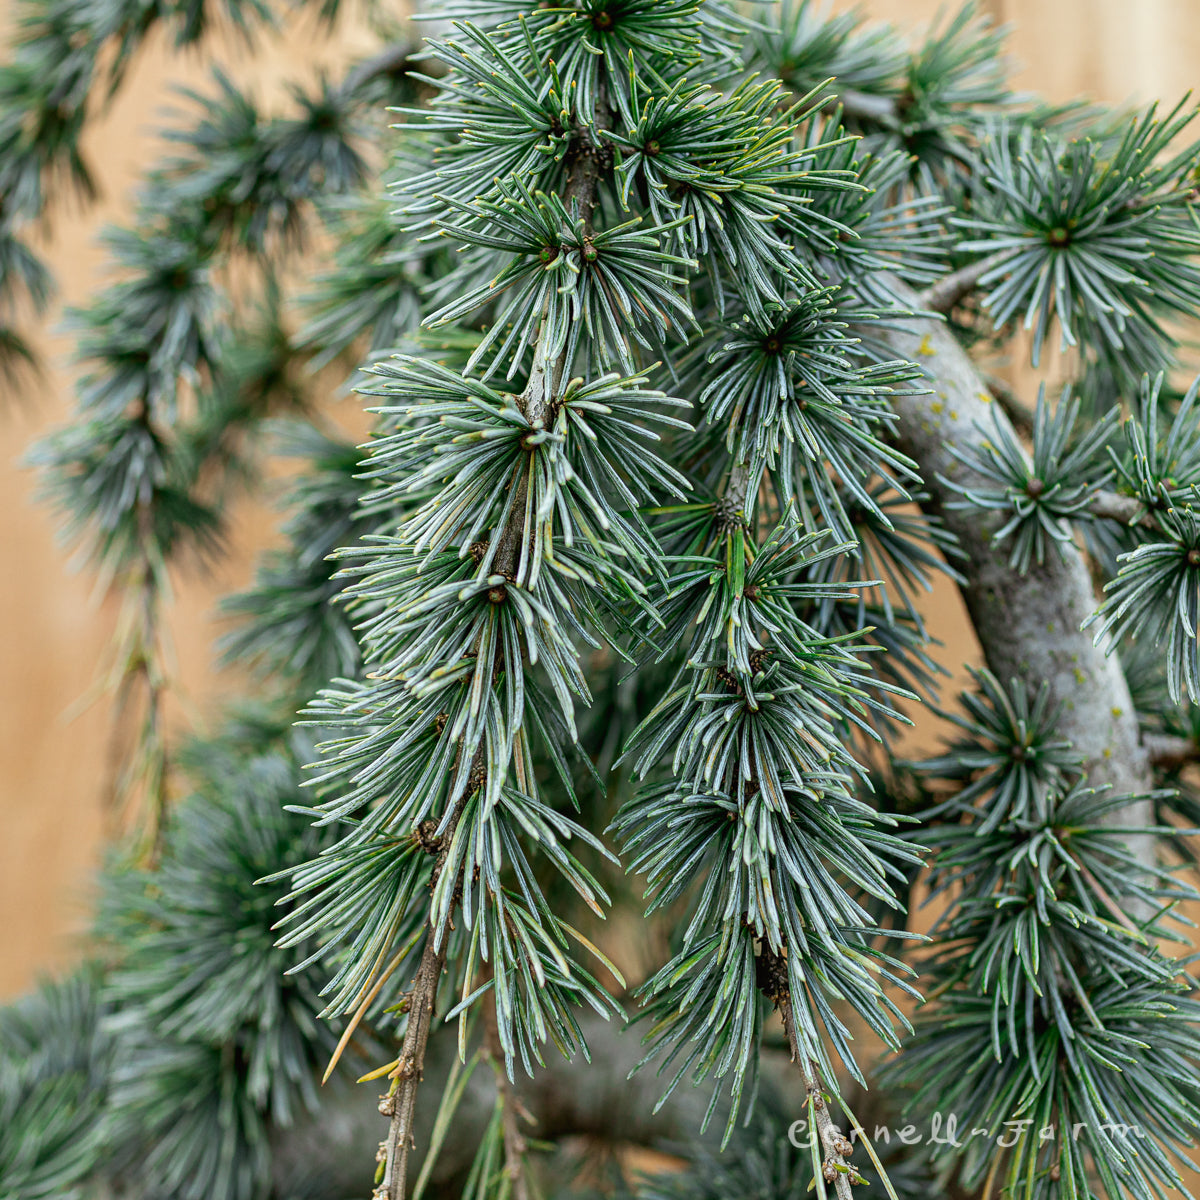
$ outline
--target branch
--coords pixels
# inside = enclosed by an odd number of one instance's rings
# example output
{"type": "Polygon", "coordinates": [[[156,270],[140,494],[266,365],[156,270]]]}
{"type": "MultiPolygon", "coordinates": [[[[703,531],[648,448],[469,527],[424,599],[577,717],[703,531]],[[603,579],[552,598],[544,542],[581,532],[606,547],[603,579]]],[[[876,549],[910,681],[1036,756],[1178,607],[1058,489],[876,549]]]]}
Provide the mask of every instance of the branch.
{"type": "MultiPolygon", "coordinates": [[[[386,1157],[382,1182],[374,1193],[375,1200],[404,1200],[417,1087],[421,1081],[439,981],[446,962],[448,942],[444,932],[429,924],[423,953],[409,998],[409,1013],[401,1055],[391,1075],[393,1086],[380,1103],[380,1111],[392,1118],[382,1150],[386,1157]]],[[[587,230],[598,199],[602,151],[588,130],[582,128],[562,198],[567,206],[577,202],[587,230]]],[[[551,365],[536,347],[530,380],[518,403],[529,422],[544,421],[551,409],[555,389],[567,365],[565,352],[551,365]]],[[[507,524],[501,533],[494,562],[495,572],[513,579],[523,546],[534,531],[526,528],[524,498],[529,485],[529,469],[522,473],[507,524]]],[[[439,879],[471,787],[467,786],[443,832],[430,886],[432,891],[439,879]]],[[[603,129],[611,119],[602,90],[597,99],[595,126],[603,129]]],[[[486,769],[486,753],[481,744],[471,761],[471,777],[486,769]]],[[[510,1131],[506,1119],[511,1107],[506,1104],[505,1144],[508,1158],[510,1131]]],[[[494,662],[486,668],[491,674],[494,662]]]]}
{"type": "Polygon", "coordinates": [[[403,1200],[406,1185],[408,1156],[413,1141],[412,1132],[417,1088],[423,1075],[425,1056],[440,977],[445,965],[448,939],[443,938],[435,949],[433,934],[430,930],[409,998],[408,1021],[401,1055],[395,1073],[393,1088],[379,1103],[380,1112],[391,1117],[388,1134],[381,1148],[385,1156],[383,1179],[374,1194],[377,1200],[403,1200]]]}
{"type": "Polygon", "coordinates": [[[1179,736],[1147,732],[1142,735],[1141,744],[1149,760],[1154,767],[1164,770],[1179,769],[1200,759],[1200,748],[1193,739],[1179,736]]]}
{"type": "MultiPolygon", "coordinates": [[[[585,235],[592,232],[592,218],[599,199],[599,186],[604,170],[604,162],[608,153],[601,140],[594,138],[589,127],[581,125],[577,128],[562,200],[569,212],[575,204],[584,222],[585,235]]],[[[535,347],[533,368],[527,386],[517,405],[531,423],[544,422],[551,411],[555,393],[568,366],[566,350],[551,367],[535,347]]],[[[599,132],[611,126],[611,115],[606,98],[605,89],[602,84],[598,91],[593,127],[599,132]]],[[[513,509],[515,515],[524,511],[523,496],[519,495],[513,509]]],[[[521,487],[527,487],[527,477],[523,477],[521,487]]]]}
{"type": "MultiPolygon", "coordinates": [[[[448,943],[445,930],[439,930],[428,919],[425,946],[409,997],[408,1018],[401,1055],[389,1077],[393,1080],[392,1088],[380,1103],[380,1113],[391,1117],[388,1134],[381,1148],[385,1158],[383,1179],[374,1194],[375,1200],[404,1200],[409,1150],[413,1143],[413,1120],[418,1086],[421,1081],[438,988],[447,957],[448,943]]],[[[474,754],[466,783],[439,841],[429,887],[431,894],[439,882],[463,811],[474,790],[469,783],[486,770],[486,744],[480,744],[474,754]]],[[[524,504],[515,506],[503,534],[496,565],[500,574],[511,575],[524,528],[524,504]]],[[[459,888],[465,866],[460,868],[455,893],[459,888]]],[[[489,675],[494,669],[494,662],[488,666],[489,675]]]]}
{"type": "MultiPolygon", "coordinates": [[[[1080,627],[1097,605],[1085,556],[1070,542],[1022,575],[1009,566],[1007,553],[996,545],[993,537],[1005,520],[1004,513],[946,507],[958,497],[947,484],[984,488],[987,483],[951,454],[949,447],[982,449],[983,430],[1008,417],[993,413],[983,379],[944,321],[915,317],[883,332],[895,355],[923,365],[932,393],[892,397],[897,445],[918,463],[930,501],[926,504],[957,537],[969,560],[960,589],[989,668],[999,679],[1023,678],[1036,688],[1043,680],[1049,685],[1052,704],[1063,704],[1059,730],[1081,755],[1094,785],[1112,784],[1114,791],[1143,795],[1152,789],[1152,778],[1127,683],[1116,654],[1106,655],[1080,627]]],[[[1152,824],[1149,800],[1141,800],[1113,817],[1122,824],[1152,824]]],[[[1153,862],[1153,838],[1147,834],[1134,849],[1142,862],[1153,862]]],[[[896,279],[890,284],[914,310],[923,300],[896,279]]]]}
{"type": "MultiPolygon", "coordinates": [[[[408,1157],[413,1141],[413,1120],[418,1087],[423,1077],[425,1058],[440,979],[446,963],[448,940],[444,932],[427,921],[425,946],[408,999],[408,1019],[400,1058],[390,1076],[393,1082],[387,1095],[380,1100],[379,1111],[391,1119],[388,1134],[381,1148],[385,1156],[383,1179],[374,1192],[375,1200],[403,1200],[406,1186],[408,1157]]],[[[441,837],[429,887],[431,892],[435,889],[444,868],[461,815],[472,792],[468,784],[463,791],[441,837]]],[[[472,761],[471,777],[484,768],[486,751],[481,744],[472,761]]]]}
{"type": "Polygon", "coordinates": [[[154,548],[151,509],[144,503],[138,506],[139,557],[125,584],[117,633],[118,661],[114,670],[114,699],[106,758],[103,800],[106,835],[113,840],[121,834],[131,796],[138,796],[143,806],[148,827],[143,833],[146,863],[152,868],[162,858],[169,820],[169,750],[165,728],[164,708],[169,687],[163,664],[162,597],[165,583],[154,548]]]}
{"type": "Polygon", "coordinates": [[[532,1123],[534,1119],[521,1102],[507,1073],[502,1046],[500,1042],[495,1009],[495,991],[493,987],[485,998],[483,1008],[484,1047],[493,1067],[502,1110],[505,1169],[511,1183],[511,1200],[529,1200],[530,1194],[524,1166],[524,1156],[528,1146],[518,1123],[522,1117],[532,1123]]]}
{"type": "MultiPolygon", "coordinates": [[[[531,1079],[520,1079],[520,1101],[535,1119],[537,1137],[546,1144],[581,1138],[600,1145],[627,1144],[651,1148],[694,1140],[707,1111],[708,1095],[701,1089],[678,1089],[662,1102],[651,1071],[634,1073],[645,1052],[638,1035],[586,1008],[577,1015],[583,1037],[591,1049],[590,1065],[552,1055],[531,1079]]],[[[377,1098],[366,1088],[340,1088],[323,1094],[319,1111],[299,1113],[291,1127],[272,1129],[272,1196],[308,1195],[315,1179],[329,1196],[370,1196],[373,1155],[379,1145],[377,1098]]],[[[491,1116],[495,1097],[489,1073],[479,1070],[472,1077],[454,1118],[453,1137],[445,1140],[429,1179],[428,1194],[451,1194],[451,1183],[465,1179],[491,1116]]],[[[458,1054],[456,1028],[442,1024],[431,1030],[423,1087],[435,1093],[443,1088],[458,1054]]],[[[418,1137],[434,1126],[436,1104],[418,1105],[415,1121],[418,1137]]]]}
{"type": "Polygon", "coordinates": [[[1088,512],[1094,517],[1112,520],[1127,526],[1137,524],[1153,527],[1153,522],[1146,506],[1139,498],[1106,491],[1101,491],[1094,496],[1088,506],[1088,512]]]}
{"type": "MultiPolygon", "coordinates": [[[[854,1148],[833,1121],[821,1083],[819,1065],[805,1056],[799,1046],[790,994],[785,987],[772,998],[782,1019],[790,1050],[791,1062],[799,1064],[805,1083],[806,1099],[810,1106],[823,1152],[823,1178],[825,1183],[833,1183],[838,1200],[852,1200],[851,1184],[860,1178],[849,1158],[854,1148]]],[[[776,977],[787,972],[783,960],[764,944],[761,953],[766,963],[766,975],[776,977]]]]}
{"type": "Polygon", "coordinates": [[[859,121],[868,121],[893,126],[899,122],[899,111],[895,98],[862,92],[854,89],[848,89],[832,97],[825,107],[831,109],[840,106],[845,117],[859,121]]]}
{"type": "MultiPolygon", "coordinates": [[[[569,163],[569,173],[563,196],[564,207],[569,211],[573,201],[577,201],[588,233],[592,230],[591,220],[598,202],[599,185],[605,172],[605,164],[611,155],[611,149],[602,137],[594,137],[591,128],[578,125],[569,163]]],[[[605,85],[601,84],[598,90],[593,126],[598,136],[611,127],[612,115],[607,102],[605,85]]]]}
{"type": "Polygon", "coordinates": [[[1011,387],[999,380],[993,378],[988,380],[988,388],[1016,430],[1027,437],[1032,437],[1035,423],[1035,413],[1016,394],[1011,387]]]}
{"type": "Polygon", "coordinates": [[[747,515],[745,510],[749,484],[750,469],[748,461],[736,465],[732,468],[717,504],[717,517],[726,528],[746,523],[747,515]]]}
{"type": "Polygon", "coordinates": [[[918,302],[921,309],[942,314],[947,314],[977,288],[982,277],[1002,262],[1007,252],[999,252],[970,264],[945,276],[920,293],[918,302]]]}
{"type": "Polygon", "coordinates": [[[385,75],[401,75],[408,70],[414,47],[408,42],[398,42],[386,47],[378,53],[355,66],[346,76],[341,85],[342,92],[350,96],[376,78],[385,75]]]}

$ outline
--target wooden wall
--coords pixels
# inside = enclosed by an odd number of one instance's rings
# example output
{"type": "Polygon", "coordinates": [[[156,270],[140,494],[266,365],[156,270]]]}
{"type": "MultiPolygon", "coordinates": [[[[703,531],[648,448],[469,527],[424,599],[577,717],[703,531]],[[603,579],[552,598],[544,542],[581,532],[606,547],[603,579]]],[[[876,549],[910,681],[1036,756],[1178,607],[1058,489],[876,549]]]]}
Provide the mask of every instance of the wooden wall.
{"type": "MultiPolygon", "coordinates": [[[[71,376],[69,338],[49,332],[40,340],[49,365],[46,377],[17,408],[0,412],[0,529],[6,569],[0,596],[0,916],[0,999],[27,986],[36,972],[70,960],[86,920],[89,878],[100,852],[99,796],[108,714],[104,698],[74,714],[97,679],[114,617],[113,605],[94,601],[89,575],[70,572],[65,552],[55,542],[53,519],[33,501],[34,480],[19,460],[33,438],[64,419],[71,376]]],[[[1175,99],[1194,84],[1194,64],[1200,60],[1200,6],[1190,0],[990,0],[986,8],[1014,28],[1011,43],[1018,83],[1060,100],[1083,94],[1102,99],[1175,99]]],[[[60,301],[49,322],[56,327],[64,305],[83,303],[102,279],[103,255],[94,238],[103,225],[127,217],[129,187],[160,151],[154,130],[171,84],[203,82],[208,67],[203,56],[175,57],[157,38],[144,48],[124,92],[86,138],[104,195],[100,204],[82,214],[65,203],[56,208],[45,248],[61,283],[60,301]]],[[[273,520],[262,506],[243,505],[235,526],[232,553],[210,579],[179,579],[171,617],[182,698],[174,717],[202,721],[228,686],[211,670],[215,599],[248,579],[255,550],[269,538],[273,520]]],[[[259,59],[235,58],[234,78],[254,81],[262,96],[278,95],[281,83],[320,65],[333,69],[367,45],[361,31],[340,32],[336,42],[309,25],[259,59]]],[[[945,661],[956,664],[974,653],[971,637],[953,590],[942,588],[932,600],[947,643],[945,661]]],[[[868,0],[864,6],[871,15],[908,24],[932,18],[940,0],[868,0]]],[[[0,0],[0,28],[10,13],[11,0],[0,0]]]]}
{"type": "MultiPolygon", "coordinates": [[[[1016,65],[1015,82],[1059,101],[1082,95],[1104,100],[1177,98],[1196,85],[1196,58],[1200,50],[1200,10],[1192,0],[1036,0],[979,0],[980,8],[1011,28],[1010,47],[1016,65]]],[[[904,24],[932,20],[940,9],[955,7],[940,0],[865,0],[859,5],[838,1],[837,9],[860,8],[878,18],[904,24]]]]}
{"type": "MultiPolygon", "coordinates": [[[[61,285],[39,345],[48,368],[43,380],[0,413],[0,539],[6,566],[0,592],[0,845],[0,1000],[27,987],[38,972],[72,960],[88,919],[90,880],[101,853],[101,794],[110,719],[108,696],[96,690],[117,611],[116,603],[97,599],[89,570],[73,570],[68,552],[56,542],[55,517],[35,500],[36,479],[20,461],[33,440],[66,420],[73,377],[71,339],[60,330],[64,309],[84,303],[105,280],[105,255],[96,238],[104,226],[129,220],[131,190],[164,149],[155,131],[165,125],[175,86],[207,87],[213,62],[225,64],[236,82],[250,86],[266,108],[283,97],[286,81],[309,79],[320,68],[334,78],[377,43],[351,22],[333,39],[313,21],[306,21],[257,56],[236,45],[178,55],[157,35],[142,48],[125,87],[111,107],[89,130],[84,142],[103,194],[99,203],[83,212],[67,201],[57,206],[42,247],[61,285]]],[[[229,554],[208,577],[191,573],[176,578],[170,617],[177,692],[170,715],[177,728],[206,720],[231,684],[212,669],[212,646],[222,628],[213,615],[218,598],[248,583],[258,549],[270,541],[276,521],[268,503],[242,503],[235,512],[229,554]]],[[[343,400],[345,416],[353,417],[358,404],[343,400]]],[[[11,2],[0,0],[1,25],[11,2]]]]}

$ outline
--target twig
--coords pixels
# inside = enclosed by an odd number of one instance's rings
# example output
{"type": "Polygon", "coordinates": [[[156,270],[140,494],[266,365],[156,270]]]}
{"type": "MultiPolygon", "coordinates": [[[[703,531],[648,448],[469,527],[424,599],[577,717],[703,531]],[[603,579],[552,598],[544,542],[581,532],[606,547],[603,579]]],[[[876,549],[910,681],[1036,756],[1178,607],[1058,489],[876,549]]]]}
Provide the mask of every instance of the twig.
{"type": "Polygon", "coordinates": [[[1142,745],[1151,764],[1158,769],[1177,769],[1200,760],[1200,748],[1192,738],[1148,732],[1142,735],[1142,745]]]}
{"type": "Polygon", "coordinates": [[[492,1064],[502,1109],[503,1134],[505,1155],[505,1170],[511,1180],[511,1200],[529,1200],[529,1189],[523,1159],[528,1145],[519,1125],[521,1117],[532,1123],[534,1118],[522,1104],[507,1073],[503,1049],[500,1042],[495,1007],[494,988],[486,994],[483,1006],[484,1049],[492,1064]]]}
{"type": "Polygon", "coordinates": [[[759,967],[760,987],[774,1003],[782,1019],[789,1046],[792,1062],[799,1064],[823,1152],[823,1178],[825,1183],[833,1183],[838,1200],[852,1200],[851,1184],[860,1174],[849,1160],[853,1150],[852,1144],[833,1122],[821,1083],[821,1075],[819,1065],[803,1053],[799,1045],[786,971],[786,960],[764,944],[760,952],[759,967]]]}
{"type": "Polygon", "coordinates": [[[920,307],[924,310],[947,315],[967,296],[975,290],[983,276],[1002,262],[1006,252],[1001,252],[976,261],[945,276],[920,293],[920,307]]]}
{"type": "MultiPolygon", "coordinates": [[[[380,1113],[391,1117],[388,1134],[382,1148],[386,1156],[383,1178],[374,1195],[377,1200],[403,1200],[406,1186],[408,1155],[413,1142],[412,1131],[417,1089],[423,1075],[425,1057],[441,975],[445,967],[449,938],[429,920],[427,924],[426,942],[409,996],[408,1019],[400,1058],[390,1076],[393,1081],[389,1093],[380,1101],[380,1113]]],[[[429,886],[431,892],[436,888],[449,854],[454,835],[472,789],[466,784],[442,835],[429,886]]],[[[482,744],[475,753],[468,778],[475,777],[486,765],[485,751],[482,744]]]]}
{"type": "Polygon", "coordinates": [[[383,1145],[385,1160],[383,1179],[374,1194],[377,1200],[404,1200],[409,1150],[413,1142],[412,1129],[417,1089],[423,1074],[424,1061],[440,977],[445,965],[448,941],[443,937],[436,947],[430,932],[409,998],[408,1024],[392,1090],[380,1101],[380,1112],[391,1117],[388,1134],[383,1145]]]}
{"type": "MultiPolygon", "coordinates": [[[[445,966],[449,942],[444,933],[429,923],[424,951],[409,996],[409,1013],[401,1055],[392,1073],[393,1087],[380,1103],[380,1111],[392,1118],[381,1152],[385,1157],[383,1179],[374,1194],[375,1200],[404,1200],[417,1089],[421,1079],[440,978],[445,966]]],[[[563,196],[567,206],[576,201],[588,231],[597,201],[603,151],[582,127],[563,196]]],[[[565,351],[552,366],[536,348],[534,365],[528,385],[517,403],[529,422],[543,421],[552,407],[554,390],[567,365],[565,351]]],[[[513,578],[523,546],[534,531],[526,528],[524,496],[528,488],[528,470],[521,477],[507,523],[501,533],[494,562],[496,573],[513,578]]],[[[444,830],[430,884],[431,892],[438,882],[471,788],[466,786],[444,830]]],[[[603,91],[597,98],[596,127],[604,128],[610,119],[603,91]]],[[[475,777],[487,767],[483,744],[475,752],[468,777],[475,777]]],[[[505,1129],[507,1157],[509,1131],[505,1129]]]]}
{"type": "Polygon", "coordinates": [[[842,107],[844,116],[853,120],[874,122],[894,126],[899,121],[899,109],[895,99],[891,97],[870,94],[853,89],[846,89],[830,99],[827,108],[842,107]]]}
{"type": "Polygon", "coordinates": [[[745,508],[749,485],[750,467],[747,461],[734,466],[731,470],[717,505],[717,515],[722,524],[728,527],[744,524],[747,518],[745,508]]]}
{"type": "Polygon", "coordinates": [[[1153,526],[1147,506],[1139,498],[1106,491],[1101,491],[1094,496],[1088,506],[1088,512],[1095,517],[1112,520],[1128,526],[1136,524],[1153,526]]]}
{"type": "MultiPolygon", "coordinates": [[[[592,217],[598,202],[599,185],[612,149],[601,136],[598,141],[588,127],[580,125],[577,129],[569,161],[569,173],[563,196],[564,205],[569,211],[572,201],[577,201],[587,235],[592,231],[592,217]]],[[[602,135],[611,125],[611,114],[607,101],[605,88],[601,84],[597,96],[593,124],[596,133],[602,135]]]]}
{"type": "Polygon", "coordinates": [[[833,1183],[838,1200],[852,1200],[851,1182],[859,1174],[849,1160],[853,1146],[833,1121],[821,1084],[819,1068],[815,1062],[804,1058],[799,1051],[790,997],[780,1000],[778,1005],[788,1038],[792,1061],[799,1063],[824,1154],[823,1175],[825,1183],[833,1183]]]}

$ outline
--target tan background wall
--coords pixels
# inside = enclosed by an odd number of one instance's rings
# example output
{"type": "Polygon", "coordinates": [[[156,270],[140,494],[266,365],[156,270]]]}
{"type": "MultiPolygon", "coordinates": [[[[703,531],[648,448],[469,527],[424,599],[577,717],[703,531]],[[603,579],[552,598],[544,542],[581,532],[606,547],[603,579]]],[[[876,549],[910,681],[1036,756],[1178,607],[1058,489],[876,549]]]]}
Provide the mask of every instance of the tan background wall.
{"type": "MultiPolygon", "coordinates": [[[[49,332],[40,340],[50,370],[20,408],[0,413],[0,538],[5,566],[0,606],[0,999],[27,987],[36,972],[70,960],[86,918],[89,877],[99,853],[99,796],[109,709],[103,699],[71,718],[95,682],[114,617],[112,605],[96,603],[87,574],[72,574],[55,538],[52,516],[33,502],[34,479],[18,462],[34,437],[65,419],[71,375],[69,339],[49,332]]],[[[1200,61],[1200,7],[1195,0],[987,0],[986,10],[1014,26],[1011,44],[1019,84],[1061,101],[1082,94],[1105,100],[1177,98],[1196,83],[1195,64],[1200,61]]],[[[45,246],[62,290],[48,327],[56,326],[63,306],[85,302],[102,277],[103,255],[94,238],[102,225],[127,218],[129,187],[159,153],[157,112],[175,83],[202,84],[208,67],[200,53],[181,58],[152,38],[118,100],[86,137],[102,191],[102,202],[82,214],[65,205],[56,212],[45,246]]],[[[203,719],[229,680],[220,681],[211,668],[215,599],[248,579],[255,551],[269,536],[273,520],[263,507],[244,505],[234,529],[232,552],[210,579],[180,579],[171,619],[187,719],[203,719]]],[[[259,59],[234,56],[234,78],[254,81],[263,97],[278,93],[280,82],[322,67],[335,69],[370,45],[362,30],[340,30],[333,39],[309,22],[259,59]]],[[[958,664],[973,650],[956,595],[943,588],[934,599],[948,663],[958,664]]],[[[932,18],[943,0],[868,0],[864,7],[873,16],[909,24],[932,18]]],[[[11,0],[0,0],[0,30],[11,16],[11,0]]]]}

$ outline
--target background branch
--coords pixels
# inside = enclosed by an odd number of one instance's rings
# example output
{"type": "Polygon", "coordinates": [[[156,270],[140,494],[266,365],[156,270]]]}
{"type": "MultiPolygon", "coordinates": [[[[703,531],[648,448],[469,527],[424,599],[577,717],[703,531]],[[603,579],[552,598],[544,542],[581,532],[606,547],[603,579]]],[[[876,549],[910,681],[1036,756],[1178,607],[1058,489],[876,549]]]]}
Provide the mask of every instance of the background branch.
{"type": "Polygon", "coordinates": [[[524,1167],[524,1157],[527,1147],[520,1125],[520,1119],[534,1120],[521,1101],[508,1075],[497,1023],[495,1004],[495,991],[493,987],[484,998],[482,1016],[485,1050],[492,1066],[502,1109],[505,1168],[511,1182],[511,1200],[529,1200],[529,1188],[524,1167]]]}
{"type": "Polygon", "coordinates": [[[391,44],[376,54],[358,64],[345,77],[341,86],[344,93],[351,95],[376,78],[387,75],[400,75],[410,69],[413,45],[406,41],[391,44]]]}
{"type": "Polygon", "coordinates": [[[994,377],[988,379],[987,384],[989,390],[996,401],[1001,407],[1015,429],[1024,436],[1031,437],[1033,432],[1035,417],[1034,411],[1021,400],[1007,383],[994,377]]]}
{"type": "Polygon", "coordinates": [[[829,108],[841,107],[845,117],[857,121],[870,122],[892,126],[898,122],[899,116],[898,109],[895,99],[889,96],[871,94],[852,89],[846,89],[830,99],[829,108]]]}
{"type": "Polygon", "coordinates": [[[1094,496],[1088,506],[1088,512],[1093,516],[1118,522],[1125,525],[1142,524],[1152,524],[1145,504],[1139,498],[1102,490],[1094,496]]]}
{"type": "Polygon", "coordinates": [[[1150,762],[1159,769],[1178,769],[1200,759],[1200,748],[1192,739],[1174,735],[1147,732],[1142,735],[1142,745],[1150,762]]]}
{"type": "MultiPolygon", "coordinates": [[[[408,1157],[413,1141],[413,1125],[417,1090],[423,1076],[426,1052],[433,1020],[438,989],[447,958],[448,938],[429,921],[422,955],[409,996],[408,1018],[400,1058],[390,1077],[393,1081],[388,1093],[380,1102],[379,1111],[391,1118],[384,1146],[386,1155],[383,1177],[375,1193],[376,1200],[403,1200],[406,1186],[408,1157]]],[[[456,829],[470,791],[466,787],[442,836],[430,882],[431,894],[443,870],[456,829]]],[[[481,746],[472,765],[472,773],[484,757],[481,746]]]]}
{"type": "Polygon", "coordinates": [[[981,278],[1001,262],[1005,254],[1001,252],[976,261],[945,276],[920,293],[919,302],[922,309],[942,314],[947,314],[977,288],[981,278]]]}

